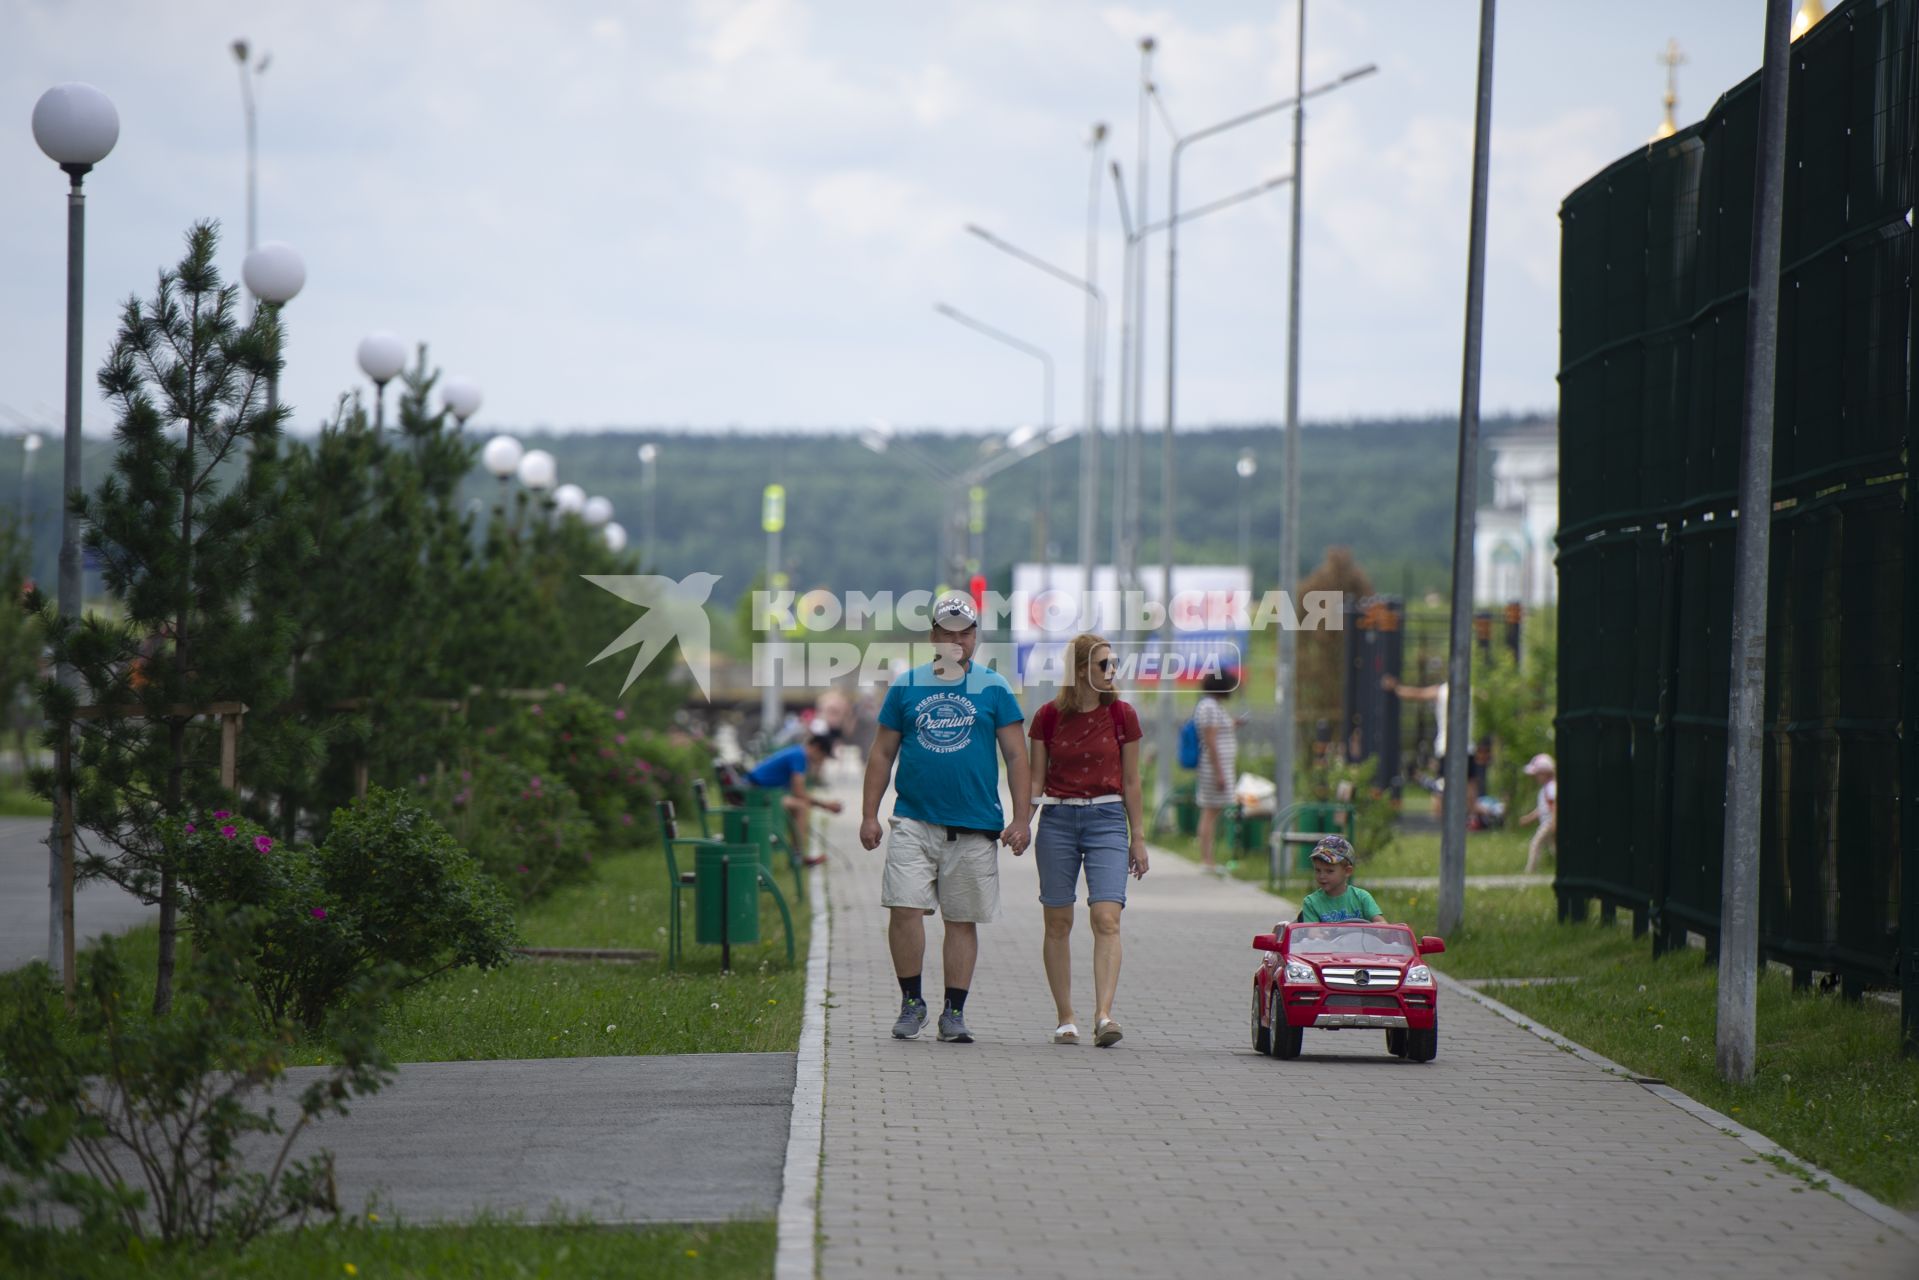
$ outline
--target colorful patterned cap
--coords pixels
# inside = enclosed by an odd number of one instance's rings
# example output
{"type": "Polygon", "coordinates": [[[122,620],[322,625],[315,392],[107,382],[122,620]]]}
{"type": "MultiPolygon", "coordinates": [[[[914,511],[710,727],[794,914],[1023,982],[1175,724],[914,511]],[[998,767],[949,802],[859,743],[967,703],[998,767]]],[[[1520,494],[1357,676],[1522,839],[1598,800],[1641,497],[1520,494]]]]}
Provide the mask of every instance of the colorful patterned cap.
{"type": "Polygon", "coordinates": [[[1352,846],[1344,837],[1337,835],[1328,835],[1319,840],[1312,850],[1310,857],[1314,860],[1323,860],[1334,864],[1342,862],[1350,866],[1354,864],[1354,854],[1352,846]]]}

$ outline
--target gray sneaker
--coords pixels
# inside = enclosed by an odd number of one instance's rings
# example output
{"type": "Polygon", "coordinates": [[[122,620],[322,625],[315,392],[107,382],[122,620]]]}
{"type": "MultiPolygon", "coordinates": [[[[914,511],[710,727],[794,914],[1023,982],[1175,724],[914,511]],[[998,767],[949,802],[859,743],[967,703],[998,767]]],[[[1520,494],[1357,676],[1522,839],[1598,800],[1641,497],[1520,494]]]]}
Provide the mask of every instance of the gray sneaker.
{"type": "Polygon", "coordinates": [[[941,1013],[938,1023],[937,1037],[940,1042],[972,1043],[973,1039],[960,1011],[948,1008],[941,1013]]]}
{"type": "Polygon", "coordinates": [[[903,998],[901,1012],[892,1030],[893,1037],[903,1039],[915,1038],[923,1028],[929,1018],[929,1008],[925,1001],[903,998]]]}

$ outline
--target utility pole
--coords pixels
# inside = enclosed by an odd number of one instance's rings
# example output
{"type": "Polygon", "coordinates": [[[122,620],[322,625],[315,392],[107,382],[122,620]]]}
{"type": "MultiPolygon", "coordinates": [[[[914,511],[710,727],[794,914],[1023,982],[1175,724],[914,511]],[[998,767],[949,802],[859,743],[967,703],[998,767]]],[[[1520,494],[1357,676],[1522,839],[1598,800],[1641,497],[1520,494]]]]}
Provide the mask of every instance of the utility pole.
{"type": "Polygon", "coordinates": [[[1298,590],[1298,512],[1300,489],[1298,471],[1300,318],[1303,200],[1303,121],[1306,0],[1298,0],[1295,99],[1293,126],[1286,395],[1286,421],[1283,455],[1283,490],[1278,585],[1284,600],[1276,649],[1274,840],[1283,837],[1282,822],[1294,799],[1296,633],[1293,626],[1298,590]]]}
{"type": "Polygon", "coordinates": [[[1473,550],[1476,510],[1490,128],[1492,108],[1495,0],[1481,0],[1481,8],[1461,406],[1456,483],[1444,791],[1438,922],[1441,935],[1455,933],[1463,919],[1468,792],[1468,762],[1473,749],[1470,730],[1473,591],[1473,550]]]}
{"type": "Polygon", "coordinates": [[[1754,1071],[1768,576],[1779,291],[1787,119],[1790,0],[1767,0],[1760,88],[1751,257],[1749,267],[1738,516],[1735,531],[1731,655],[1717,1001],[1716,1057],[1721,1077],[1731,1083],[1749,1083],[1754,1071]]]}

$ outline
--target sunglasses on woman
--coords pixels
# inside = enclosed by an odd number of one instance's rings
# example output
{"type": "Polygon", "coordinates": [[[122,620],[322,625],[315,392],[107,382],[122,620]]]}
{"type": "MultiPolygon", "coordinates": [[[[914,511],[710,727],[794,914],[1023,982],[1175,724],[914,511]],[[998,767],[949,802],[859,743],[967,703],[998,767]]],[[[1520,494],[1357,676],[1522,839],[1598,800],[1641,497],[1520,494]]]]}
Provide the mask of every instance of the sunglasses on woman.
{"type": "Polygon", "coordinates": [[[1116,660],[1108,658],[1098,660],[1095,664],[1102,672],[1110,673],[1116,671],[1118,667],[1116,660]]]}

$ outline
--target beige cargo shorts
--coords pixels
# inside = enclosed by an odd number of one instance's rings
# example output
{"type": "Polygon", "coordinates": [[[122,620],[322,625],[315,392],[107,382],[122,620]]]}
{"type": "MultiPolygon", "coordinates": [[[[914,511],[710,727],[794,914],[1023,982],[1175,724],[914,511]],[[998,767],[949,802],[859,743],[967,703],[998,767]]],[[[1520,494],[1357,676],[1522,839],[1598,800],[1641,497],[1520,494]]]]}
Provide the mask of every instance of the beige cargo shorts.
{"type": "Polygon", "coordinates": [[[963,831],[950,836],[946,826],[894,816],[886,842],[881,905],[890,908],[917,908],[931,915],[937,909],[948,921],[986,923],[996,920],[999,910],[998,837],[963,831]]]}

